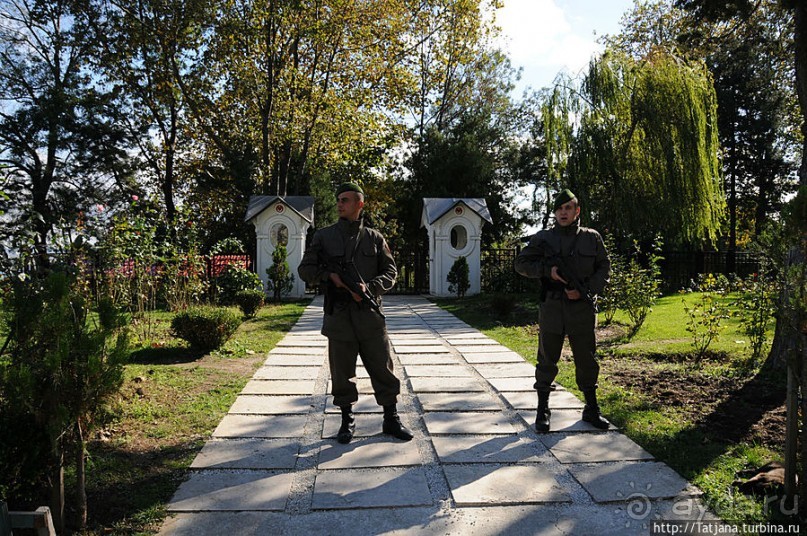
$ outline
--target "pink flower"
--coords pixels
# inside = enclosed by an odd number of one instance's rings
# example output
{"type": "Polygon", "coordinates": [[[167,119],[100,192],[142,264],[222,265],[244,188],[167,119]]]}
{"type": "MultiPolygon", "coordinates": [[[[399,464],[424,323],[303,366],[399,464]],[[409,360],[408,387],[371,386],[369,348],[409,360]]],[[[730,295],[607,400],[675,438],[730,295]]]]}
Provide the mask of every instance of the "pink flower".
{"type": "Polygon", "coordinates": [[[131,197],[133,201],[137,201],[139,200],[139,196],[135,195],[132,195],[131,197]]]}
{"type": "Polygon", "coordinates": [[[96,209],[98,212],[102,212],[105,210],[105,206],[102,204],[96,204],[96,209]]]}

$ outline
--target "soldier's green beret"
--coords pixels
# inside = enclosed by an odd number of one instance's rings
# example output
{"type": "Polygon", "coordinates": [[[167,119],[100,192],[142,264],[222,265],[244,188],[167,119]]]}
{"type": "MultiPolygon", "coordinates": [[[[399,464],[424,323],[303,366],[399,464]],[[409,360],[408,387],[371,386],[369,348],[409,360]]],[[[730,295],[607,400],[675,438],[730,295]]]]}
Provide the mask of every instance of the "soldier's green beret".
{"type": "Polygon", "coordinates": [[[553,206],[553,210],[557,210],[564,204],[576,198],[575,194],[573,194],[569,189],[565,189],[559,193],[555,198],[553,206]]]}
{"type": "Polygon", "coordinates": [[[344,183],[339,186],[336,192],[336,197],[343,193],[351,191],[359,193],[363,195],[364,193],[361,187],[357,184],[352,182],[347,182],[349,183],[344,183]]]}

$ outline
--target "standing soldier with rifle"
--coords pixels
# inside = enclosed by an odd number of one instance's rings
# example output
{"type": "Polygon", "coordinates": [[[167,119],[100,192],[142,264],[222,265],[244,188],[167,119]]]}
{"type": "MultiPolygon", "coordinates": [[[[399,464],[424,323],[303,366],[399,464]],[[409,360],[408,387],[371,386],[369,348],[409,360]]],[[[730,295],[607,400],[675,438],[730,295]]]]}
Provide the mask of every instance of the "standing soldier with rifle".
{"type": "Polygon", "coordinates": [[[596,357],[595,325],[596,317],[596,295],[602,292],[609,279],[610,263],[602,238],[597,231],[580,226],[580,208],[576,196],[566,188],[556,197],[554,203],[555,225],[534,235],[515,261],[515,270],[525,277],[541,279],[542,287],[539,314],[539,343],[535,375],[538,400],[535,428],[539,433],[550,430],[549,398],[558,369],[564,338],[568,335],[575,365],[576,383],[586,399],[581,419],[600,429],[607,429],[609,424],[601,417],[596,395],[599,367],[596,357]]]}
{"type": "Polygon", "coordinates": [[[322,332],[328,339],[328,353],[334,404],[341,409],[342,423],[337,435],[337,442],[345,444],[350,442],[356,429],[352,406],[358,399],[358,391],[355,383],[357,356],[360,355],[371,381],[377,403],[384,409],[383,433],[407,441],[414,436],[402,424],[396,410],[397,398],[400,392],[400,382],[394,373],[385,321],[380,305],[380,296],[392,288],[397,276],[397,269],[386,241],[378,231],[365,227],[361,213],[364,205],[364,193],[356,183],[341,184],[336,193],[339,219],[335,224],[317,231],[305,253],[298,270],[299,277],[308,283],[325,285],[325,311],[322,332]]]}

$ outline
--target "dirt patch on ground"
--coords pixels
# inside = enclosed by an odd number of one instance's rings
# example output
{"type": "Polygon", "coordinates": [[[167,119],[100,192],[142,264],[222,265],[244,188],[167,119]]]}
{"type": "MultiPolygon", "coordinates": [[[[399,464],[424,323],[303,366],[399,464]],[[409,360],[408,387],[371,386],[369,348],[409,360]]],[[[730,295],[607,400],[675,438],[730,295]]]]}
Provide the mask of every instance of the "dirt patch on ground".
{"type": "Polygon", "coordinates": [[[683,368],[672,369],[661,366],[657,361],[643,360],[640,366],[633,358],[612,357],[601,360],[602,374],[612,382],[649,399],[650,404],[685,408],[692,421],[710,440],[732,443],[751,442],[778,450],[784,442],[786,413],[785,409],[786,385],[783,379],[776,374],[764,371],[752,377],[732,377],[708,375],[700,371],[683,368]]]}

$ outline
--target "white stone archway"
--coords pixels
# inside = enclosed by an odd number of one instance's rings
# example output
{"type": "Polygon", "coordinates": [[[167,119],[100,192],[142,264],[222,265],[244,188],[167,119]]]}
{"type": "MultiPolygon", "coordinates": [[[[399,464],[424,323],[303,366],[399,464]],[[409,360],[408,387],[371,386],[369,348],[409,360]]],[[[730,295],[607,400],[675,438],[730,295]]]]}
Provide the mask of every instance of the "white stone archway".
{"type": "Polygon", "coordinates": [[[440,297],[445,297],[454,295],[448,290],[447,276],[454,263],[459,257],[464,256],[468,262],[470,285],[466,295],[480,294],[481,288],[481,233],[484,222],[493,223],[485,200],[481,198],[424,198],[424,205],[420,225],[427,228],[429,240],[429,266],[430,294],[440,297]]]}
{"type": "Polygon", "coordinates": [[[288,297],[304,298],[306,285],[297,275],[297,270],[305,251],[306,234],[313,221],[314,198],[307,196],[252,196],[250,200],[245,220],[252,223],[255,227],[257,238],[256,270],[266,288],[267,278],[266,269],[271,266],[273,253],[278,244],[286,245],[287,259],[291,273],[295,276],[294,285],[288,297]]]}

